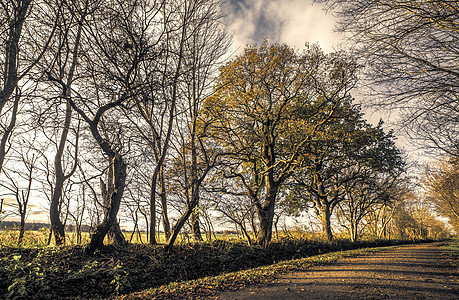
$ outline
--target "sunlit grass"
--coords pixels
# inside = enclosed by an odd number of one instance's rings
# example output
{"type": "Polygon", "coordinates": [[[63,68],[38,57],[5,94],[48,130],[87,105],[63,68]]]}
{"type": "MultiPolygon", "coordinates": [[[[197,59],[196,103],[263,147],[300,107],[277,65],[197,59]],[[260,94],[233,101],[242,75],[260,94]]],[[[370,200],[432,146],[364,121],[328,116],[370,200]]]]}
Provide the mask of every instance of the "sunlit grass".
{"type": "Polygon", "coordinates": [[[447,244],[442,246],[442,250],[446,252],[446,253],[450,255],[455,259],[459,259],[459,240],[454,240],[452,241],[451,241],[447,244]]]}
{"type": "MultiPolygon", "coordinates": [[[[0,230],[0,247],[17,247],[32,248],[51,247],[55,246],[54,238],[52,237],[49,241],[49,228],[44,227],[39,230],[26,230],[21,244],[18,243],[19,235],[19,230],[16,228],[0,230]]],[[[79,237],[76,232],[66,232],[65,243],[68,246],[84,245],[89,243],[90,239],[90,233],[86,232],[81,232],[79,237]]],[[[149,244],[149,239],[146,232],[134,233],[127,231],[123,232],[123,233],[127,241],[134,244],[149,244]]],[[[210,242],[216,239],[221,240],[240,240],[236,235],[219,233],[215,233],[210,239],[205,235],[203,235],[203,242],[210,242]]],[[[176,241],[176,244],[189,244],[195,242],[192,236],[186,233],[180,233],[176,241]]],[[[160,233],[156,234],[156,244],[165,244],[167,241],[164,233],[160,233]]],[[[108,238],[106,238],[105,243],[110,244],[108,238]]]]}
{"type": "Polygon", "coordinates": [[[15,247],[34,248],[47,247],[49,235],[49,231],[46,227],[36,231],[25,231],[23,239],[21,244],[19,244],[19,230],[15,229],[8,229],[0,230],[0,247],[15,247]]]}
{"type": "MultiPolygon", "coordinates": [[[[362,250],[343,252],[348,249],[393,245],[396,241],[380,241],[353,243],[346,241],[323,242],[302,239],[294,240],[288,234],[266,247],[248,246],[246,242],[235,242],[236,235],[221,235],[219,240],[214,240],[210,243],[188,241],[189,236],[181,236],[173,252],[164,252],[162,245],[152,246],[132,243],[123,247],[106,247],[94,255],[85,255],[84,246],[70,246],[75,233],[68,233],[66,247],[46,246],[49,236],[49,230],[45,228],[38,231],[28,231],[20,248],[14,246],[17,240],[17,229],[0,232],[4,242],[10,243],[11,247],[0,245],[0,297],[7,295],[11,298],[31,297],[35,295],[41,295],[45,298],[57,298],[63,294],[82,298],[109,297],[135,291],[143,291],[149,287],[154,289],[130,295],[136,297],[169,299],[180,298],[205,298],[214,291],[242,286],[253,283],[262,283],[286,271],[301,270],[309,264],[324,263],[349,255],[360,254],[362,250]],[[58,287],[55,282],[60,282],[58,287]]],[[[88,233],[83,234],[89,239],[88,233]]]]}

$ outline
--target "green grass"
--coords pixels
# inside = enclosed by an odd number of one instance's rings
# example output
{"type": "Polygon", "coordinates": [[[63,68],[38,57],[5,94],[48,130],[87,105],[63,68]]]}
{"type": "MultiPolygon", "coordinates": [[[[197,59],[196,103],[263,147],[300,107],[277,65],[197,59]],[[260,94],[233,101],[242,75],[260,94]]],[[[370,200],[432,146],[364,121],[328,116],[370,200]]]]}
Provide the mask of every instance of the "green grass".
{"type": "Polygon", "coordinates": [[[457,265],[459,258],[459,240],[455,240],[451,241],[441,247],[444,252],[451,257],[452,261],[456,263],[457,265]]]}

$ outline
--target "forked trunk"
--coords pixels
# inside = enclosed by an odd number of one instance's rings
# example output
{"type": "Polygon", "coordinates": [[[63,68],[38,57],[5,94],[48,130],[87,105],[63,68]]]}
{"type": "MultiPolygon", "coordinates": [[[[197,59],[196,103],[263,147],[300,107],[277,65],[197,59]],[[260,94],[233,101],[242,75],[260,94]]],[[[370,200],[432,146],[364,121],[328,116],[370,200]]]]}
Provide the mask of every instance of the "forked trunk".
{"type": "MultiPolygon", "coordinates": [[[[126,172],[126,166],[122,158],[118,153],[113,159],[114,183],[114,190],[108,198],[109,202],[104,215],[104,219],[102,223],[96,228],[96,230],[92,236],[90,243],[87,249],[88,253],[93,253],[97,250],[103,247],[103,242],[105,237],[108,233],[110,229],[114,228],[114,233],[118,232],[119,226],[117,223],[117,215],[120,207],[121,201],[125,186],[126,172]],[[118,225],[118,228],[115,227],[118,225]]],[[[117,234],[117,238],[121,238],[121,236],[117,234]]]]}
{"type": "Polygon", "coordinates": [[[186,210],[185,212],[176,223],[173,227],[172,230],[171,235],[166,244],[165,249],[167,252],[171,251],[174,244],[179,233],[181,229],[185,224],[188,219],[192,213],[197,204],[196,202],[193,202],[188,205],[186,210]]]}

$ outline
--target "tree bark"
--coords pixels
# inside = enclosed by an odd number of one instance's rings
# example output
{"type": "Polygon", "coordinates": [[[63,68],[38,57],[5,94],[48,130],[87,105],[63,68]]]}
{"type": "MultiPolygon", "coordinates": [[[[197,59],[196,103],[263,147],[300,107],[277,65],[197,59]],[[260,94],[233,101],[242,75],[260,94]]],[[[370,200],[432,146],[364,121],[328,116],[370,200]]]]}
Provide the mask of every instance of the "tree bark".
{"type": "MultiPolygon", "coordinates": [[[[51,230],[54,234],[56,246],[62,245],[65,241],[65,229],[63,224],[60,219],[60,206],[63,190],[64,181],[69,177],[67,175],[66,177],[62,168],[62,159],[64,151],[65,145],[70,127],[71,118],[72,114],[72,108],[67,100],[66,107],[66,112],[63,130],[61,134],[60,141],[55,157],[55,171],[56,175],[55,182],[55,186],[52,195],[50,207],[50,214],[51,230]]],[[[66,91],[65,94],[69,95],[69,91],[66,91]]],[[[75,167],[76,169],[76,162],[75,167]]],[[[69,173],[72,174],[73,172],[69,173]]]]}
{"type": "MultiPolygon", "coordinates": [[[[114,179],[114,167],[111,165],[108,170],[107,179],[107,184],[104,183],[102,179],[100,179],[101,183],[101,192],[103,200],[104,206],[104,214],[107,214],[110,206],[110,199],[111,195],[115,192],[114,179]]],[[[122,232],[120,228],[117,219],[108,232],[108,236],[112,243],[116,245],[125,245],[126,241],[122,232]]]]}
{"type": "Polygon", "coordinates": [[[150,233],[149,239],[150,245],[154,245],[157,243],[156,238],[156,191],[158,172],[157,170],[158,166],[157,166],[152,176],[150,186],[150,230],[149,235],[150,233]]]}
{"type": "Polygon", "coordinates": [[[198,203],[192,201],[187,207],[187,208],[184,214],[183,214],[172,228],[171,236],[170,237],[166,244],[165,249],[167,252],[171,251],[174,244],[179,233],[181,229],[185,224],[188,219],[192,213],[197,204],[198,203]]]}
{"type": "Polygon", "coordinates": [[[274,210],[278,187],[271,179],[266,185],[267,193],[267,197],[263,206],[256,206],[259,219],[260,223],[260,227],[256,239],[256,244],[266,247],[272,238],[272,233],[274,217],[274,210]]]}
{"type": "Polygon", "coordinates": [[[321,219],[323,234],[325,238],[329,241],[332,241],[333,239],[333,234],[331,228],[331,222],[330,220],[331,214],[329,205],[326,204],[321,207],[321,219]]]}
{"type": "Polygon", "coordinates": [[[272,232],[274,213],[274,203],[271,204],[273,205],[267,205],[269,206],[258,211],[259,221],[260,219],[260,225],[257,236],[256,243],[257,244],[266,247],[269,242],[271,241],[272,237],[272,232]]]}
{"type": "MultiPolygon", "coordinates": [[[[92,236],[90,243],[87,249],[88,253],[93,253],[97,250],[103,248],[103,242],[105,237],[108,233],[110,229],[114,227],[115,232],[118,232],[119,228],[117,221],[117,215],[120,207],[121,201],[125,186],[126,172],[126,166],[120,154],[115,154],[113,158],[114,182],[114,190],[108,198],[109,200],[108,206],[105,214],[103,222],[96,228],[96,230],[92,236]]],[[[100,148],[105,148],[106,144],[100,148]]]]}
{"type": "MultiPolygon", "coordinates": [[[[198,205],[199,191],[198,189],[194,189],[190,202],[188,204],[185,212],[179,219],[175,224],[172,229],[171,235],[166,244],[165,249],[167,251],[171,251],[179,232],[181,230],[185,223],[189,218],[196,206],[198,205]]],[[[200,185],[205,178],[207,174],[211,167],[208,166],[196,183],[196,186],[200,186],[200,185]]]]}
{"type": "Polygon", "coordinates": [[[166,241],[170,238],[171,233],[170,224],[168,216],[167,205],[167,198],[165,181],[163,168],[161,168],[160,173],[160,198],[161,202],[162,218],[164,232],[166,241]]]}
{"type": "MultiPolygon", "coordinates": [[[[196,204],[192,211],[191,216],[191,223],[193,234],[195,241],[203,241],[200,225],[199,214],[200,216],[199,209],[199,187],[197,186],[193,186],[192,190],[193,189],[192,195],[196,195],[194,200],[196,204]],[[195,192],[194,189],[195,189],[197,190],[195,192]]],[[[197,180],[193,180],[194,183],[197,180]]]]}

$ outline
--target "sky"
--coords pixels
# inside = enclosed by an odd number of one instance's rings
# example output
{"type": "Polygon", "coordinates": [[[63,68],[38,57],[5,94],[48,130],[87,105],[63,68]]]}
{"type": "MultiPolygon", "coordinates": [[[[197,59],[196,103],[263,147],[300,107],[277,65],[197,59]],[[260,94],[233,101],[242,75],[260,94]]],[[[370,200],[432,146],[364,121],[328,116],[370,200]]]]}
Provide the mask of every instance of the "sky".
{"type": "Polygon", "coordinates": [[[319,43],[325,52],[330,52],[342,41],[342,37],[338,33],[334,32],[335,25],[335,21],[331,13],[327,13],[320,4],[314,4],[312,0],[227,0],[225,7],[226,16],[224,21],[228,27],[230,32],[233,36],[233,49],[239,54],[247,44],[260,43],[266,38],[271,42],[276,42],[285,43],[296,49],[303,49],[305,42],[314,43],[319,43]]]}

